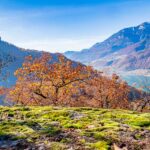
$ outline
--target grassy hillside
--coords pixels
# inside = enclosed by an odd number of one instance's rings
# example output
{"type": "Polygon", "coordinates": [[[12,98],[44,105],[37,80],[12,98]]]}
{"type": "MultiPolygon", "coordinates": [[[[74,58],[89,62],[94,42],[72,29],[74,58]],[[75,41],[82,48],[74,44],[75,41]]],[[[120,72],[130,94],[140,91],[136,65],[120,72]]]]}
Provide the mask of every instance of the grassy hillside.
{"type": "Polygon", "coordinates": [[[0,149],[20,149],[18,150],[26,149],[37,149],[42,150],[46,149],[55,150],[102,150],[113,149],[113,143],[121,147],[125,146],[131,150],[144,150],[148,149],[150,141],[150,113],[143,113],[143,114],[135,112],[123,110],[110,110],[91,108],[71,108],[49,107],[0,107],[0,149]]]}

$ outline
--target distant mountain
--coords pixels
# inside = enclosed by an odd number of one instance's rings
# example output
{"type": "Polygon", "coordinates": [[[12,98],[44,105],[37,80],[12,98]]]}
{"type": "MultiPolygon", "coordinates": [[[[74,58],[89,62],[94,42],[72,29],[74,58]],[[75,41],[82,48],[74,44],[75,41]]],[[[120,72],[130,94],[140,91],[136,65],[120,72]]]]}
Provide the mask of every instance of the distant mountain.
{"type": "Polygon", "coordinates": [[[104,41],[100,43],[97,43],[91,47],[92,48],[82,50],[78,52],[72,51],[65,52],[64,55],[70,59],[81,62],[85,64],[89,64],[93,66],[98,69],[108,69],[120,71],[129,71],[139,69],[150,69],[150,23],[146,22],[134,27],[132,27],[126,28],[114,34],[110,37],[104,41]]]}

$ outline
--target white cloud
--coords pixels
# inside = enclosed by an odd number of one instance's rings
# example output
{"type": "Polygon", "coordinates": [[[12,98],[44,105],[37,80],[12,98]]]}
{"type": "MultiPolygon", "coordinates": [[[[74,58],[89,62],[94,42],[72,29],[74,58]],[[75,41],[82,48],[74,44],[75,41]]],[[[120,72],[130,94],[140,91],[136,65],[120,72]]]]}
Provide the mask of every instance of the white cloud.
{"type": "Polygon", "coordinates": [[[69,50],[75,50],[77,51],[82,49],[91,47],[92,45],[105,39],[106,38],[102,36],[100,37],[96,37],[90,38],[92,37],[81,39],[53,39],[37,40],[28,41],[21,43],[23,42],[14,43],[17,45],[24,48],[34,49],[38,50],[42,50],[52,52],[63,52],[69,50]]]}

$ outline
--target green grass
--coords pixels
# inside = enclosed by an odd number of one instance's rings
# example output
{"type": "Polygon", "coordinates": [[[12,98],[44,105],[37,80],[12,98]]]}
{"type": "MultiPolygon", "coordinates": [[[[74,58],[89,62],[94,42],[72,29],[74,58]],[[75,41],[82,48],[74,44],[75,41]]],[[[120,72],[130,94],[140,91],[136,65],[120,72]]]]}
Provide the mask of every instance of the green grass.
{"type": "Polygon", "coordinates": [[[107,150],[111,149],[112,144],[115,143],[120,142],[120,132],[124,131],[132,134],[136,131],[140,131],[135,135],[139,140],[142,137],[140,133],[141,130],[150,130],[150,113],[140,113],[131,111],[123,110],[102,109],[90,108],[72,108],[50,107],[0,107],[0,138],[8,135],[11,140],[25,139],[29,142],[37,144],[43,142],[45,146],[55,150],[64,150],[71,147],[76,147],[80,149],[84,149],[91,150],[89,149],[100,150],[107,150]]]}

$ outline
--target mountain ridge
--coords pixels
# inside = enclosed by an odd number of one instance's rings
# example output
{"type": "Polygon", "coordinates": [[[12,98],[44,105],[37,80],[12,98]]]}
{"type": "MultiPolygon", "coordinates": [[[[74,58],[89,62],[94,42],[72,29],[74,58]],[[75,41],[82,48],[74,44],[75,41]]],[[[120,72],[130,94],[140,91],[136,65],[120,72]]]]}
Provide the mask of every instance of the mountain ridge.
{"type": "MultiPolygon", "coordinates": [[[[1,86],[10,87],[15,84],[16,80],[15,76],[14,75],[15,70],[16,70],[21,67],[23,62],[24,62],[25,57],[30,55],[34,58],[36,57],[40,57],[44,51],[35,50],[31,49],[26,49],[18,47],[12,44],[2,40],[1,39],[0,37],[0,72],[0,84],[1,86]],[[3,79],[5,75],[8,75],[6,79],[7,80],[3,80],[3,79]]],[[[57,57],[58,55],[58,53],[51,53],[49,51],[49,54],[51,54],[52,58],[52,62],[58,61],[57,57]]]]}
{"type": "Polygon", "coordinates": [[[77,52],[71,51],[73,52],[65,52],[64,55],[70,59],[94,66],[96,69],[100,69],[112,67],[116,70],[122,70],[129,71],[137,69],[150,69],[149,60],[150,62],[150,24],[149,22],[145,22],[137,26],[125,28],[114,34],[107,39],[102,42],[94,44],[91,48],[83,50],[77,52]]]}

